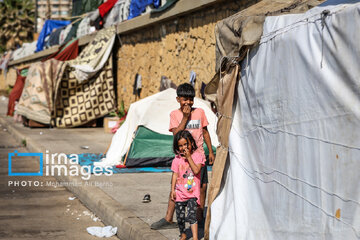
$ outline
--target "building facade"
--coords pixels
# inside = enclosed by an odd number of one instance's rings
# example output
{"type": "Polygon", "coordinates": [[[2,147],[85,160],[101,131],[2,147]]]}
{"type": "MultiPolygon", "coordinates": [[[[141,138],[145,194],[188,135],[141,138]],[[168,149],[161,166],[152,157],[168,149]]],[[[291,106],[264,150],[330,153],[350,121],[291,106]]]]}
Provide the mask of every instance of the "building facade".
{"type": "Polygon", "coordinates": [[[71,11],[72,1],[70,0],[34,0],[37,1],[37,31],[40,32],[44,23],[46,19],[58,19],[58,20],[71,16],[71,11]]]}

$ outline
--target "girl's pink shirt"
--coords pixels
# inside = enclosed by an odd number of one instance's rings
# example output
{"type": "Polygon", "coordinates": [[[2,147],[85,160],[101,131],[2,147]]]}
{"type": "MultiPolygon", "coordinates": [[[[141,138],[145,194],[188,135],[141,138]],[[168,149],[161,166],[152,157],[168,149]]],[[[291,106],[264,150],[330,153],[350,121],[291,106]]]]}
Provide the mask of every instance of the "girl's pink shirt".
{"type": "MultiPolygon", "coordinates": [[[[201,175],[199,170],[199,173],[195,175],[194,174],[186,158],[185,158],[177,154],[172,162],[171,170],[179,175],[178,176],[175,187],[176,198],[175,202],[183,202],[195,197],[197,199],[197,203],[200,204],[200,179],[201,175]]],[[[205,160],[204,155],[197,151],[191,155],[191,156],[195,164],[201,164],[202,168],[205,164],[205,160]]]]}

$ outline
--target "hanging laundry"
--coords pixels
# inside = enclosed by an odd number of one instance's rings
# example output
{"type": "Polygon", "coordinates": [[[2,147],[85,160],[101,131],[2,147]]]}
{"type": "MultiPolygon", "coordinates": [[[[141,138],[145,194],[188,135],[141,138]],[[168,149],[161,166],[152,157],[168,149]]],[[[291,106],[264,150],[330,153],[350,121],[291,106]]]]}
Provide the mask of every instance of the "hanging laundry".
{"type": "Polygon", "coordinates": [[[111,10],[118,0],[107,0],[106,2],[102,4],[98,7],[99,11],[101,17],[103,17],[111,10]]]}
{"type": "Polygon", "coordinates": [[[93,24],[97,31],[98,30],[103,29],[104,22],[103,17],[99,16],[95,21],[94,24],[93,24]]]}
{"type": "Polygon", "coordinates": [[[60,61],[66,61],[74,59],[78,56],[79,48],[78,43],[79,41],[75,39],[73,39],[66,44],[59,47],[59,50],[51,55],[41,60],[43,62],[49,59],[53,58],[60,61]]]}
{"type": "Polygon", "coordinates": [[[132,0],[130,4],[130,13],[128,17],[128,19],[131,19],[140,15],[144,12],[147,6],[153,4],[155,8],[158,8],[161,4],[160,5],[160,0],[132,0]]]}
{"type": "Polygon", "coordinates": [[[135,76],[135,78],[133,88],[133,94],[139,97],[140,97],[140,95],[142,87],[142,79],[141,75],[137,73],[135,76]]]}
{"type": "Polygon", "coordinates": [[[98,73],[86,81],[80,82],[75,78],[74,74],[68,68],[60,82],[56,87],[55,92],[54,109],[52,119],[52,124],[59,128],[64,128],[81,126],[90,122],[98,118],[102,117],[115,110],[115,104],[114,79],[112,73],[112,58],[110,55],[104,66],[100,69],[98,73]]]}
{"type": "Polygon", "coordinates": [[[97,29],[95,30],[99,30],[103,28],[103,24],[104,24],[103,18],[100,14],[99,9],[97,9],[93,11],[88,14],[88,16],[90,19],[90,26],[93,26],[97,29]]]}
{"type": "Polygon", "coordinates": [[[96,74],[99,70],[103,68],[104,65],[107,61],[111,53],[115,39],[115,27],[110,27],[112,28],[107,28],[102,30],[97,33],[95,37],[82,51],[80,55],[75,59],[68,62],[75,69],[73,72],[74,75],[79,82],[80,83],[88,79],[96,74]]]}
{"type": "Polygon", "coordinates": [[[197,74],[193,71],[191,71],[190,74],[190,78],[189,83],[194,87],[195,87],[196,75],[197,74]]]}
{"type": "Polygon", "coordinates": [[[43,50],[44,46],[44,42],[46,37],[51,33],[53,29],[56,29],[60,27],[65,26],[70,24],[70,21],[52,20],[46,20],[44,25],[42,29],[38,39],[37,44],[36,52],[41,51],[43,50]]]}
{"type": "Polygon", "coordinates": [[[103,2],[103,0],[72,0],[72,16],[78,16],[92,11],[98,8],[103,2]]]}
{"type": "Polygon", "coordinates": [[[176,89],[177,88],[176,84],[173,83],[170,79],[165,76],[162,76],[160,82],[160,89],[158,90],[162,91],[168,89],[168,88],[172,88],[176,89]]]}
{"type": "Polygon", "coordinates": [[[17,105],[17,114],[23,115],[29,119],[39,122],[43,124],[50,124],[51,116],[51,111],[54,105],[54,97],[55,87],[62,77],[64,71],[68,63],[59,61],[54,59],[51,59],[45,62],[37,62],[32,64],[29,69],[28,76],[27,76],[19,102],[17,105]]]}
{"type": "Polygon", "coordinates": [[[72,26],[64,41],[64,43],[66,43],[74,38],[76,38],[77,30],[79,26],[80,22],[81,21],[77,21],[77,22],[72,23],[72,26]]]}
{"type": "Polygon", "coordinates": [[[31,43],[24,43],[21,48],[16,49],[13,53],[12,56],[12,61],[14,61],[28,56],[33,54],[35,52],[36,48],[37,41],[35,41],[31,43]]]}
{"type": "Polygon", "coordinates": [[[66,42],[65,41],[65,40],[70,31],[72,27],[72,25],[70,24],[68,25],[67,25],[65,29],[61,31],[60,35],[59,42],[60,45],[66,42]]]}
{"type": "Polygon", "coordinates": [[[58,28],[50,34],[50,39],[49,37],[48,45],[51,46],[58,45],[59,43],[59,42],[61,31],[65,29],[65,26],[58,28]]]}
{"type": "Polygon", "coordinates": [[[129,9],[131,0],[118,0],[109,13],[105,16],[104,21],[104,27],[106,28],[117,23],[127,20],[127,19],[129,15],[129,9]]]}
{"type": "Polygon", "coordinates": [[[202,99],[206,100],[205,99],[205,92],[206,84],[203,82],[202,81],[201,87],[200,94],[201,92],[202,99]]]}
{"type": "Polygon", "coordinates": [[[88,16],[86,17],[81,21],[77,30],[76,37],[79,38],[86,35],[90,34],[90,19],[88,16]]]}
{"type": "Polygon", "coordinates": [[[93,11],[88,13],[88,16],[90,20],[90,25],[93,26],[95,21],[96,21],[96,19],[100,17],[99,9],[97,9],[93,11]]]}
{"type": "Polygon", "coordinates": [[[104,1],[102,0],[82,0],[83,8],[83,13],[85,13],[90,12],[98,8],[104,1]]]}
{"type": "Polygon", "coordinates": [[[45,49],[48,49],[50,47],[48,42],[49,42],[50,35],[49,35],[45,37],[43,47],[44,45],[43,50],[45,49]]]}
{"type": "Polygon", "coordinates": [[[167,0],[165,4],[162,6],[156,9],[152,9],[151,11],[151,15],[152,14],[165,11],[166,10],[173,6],[178,0],[167,0]]]}
{"type": "Polygon", "coordinates": [[[10,60],[13,53],[14,52],[10,51],[3,57],[0,67],[0,69],[2,69],[4,73],[5,79],[6,77],[8,66],[8,64],[10,60]]]}

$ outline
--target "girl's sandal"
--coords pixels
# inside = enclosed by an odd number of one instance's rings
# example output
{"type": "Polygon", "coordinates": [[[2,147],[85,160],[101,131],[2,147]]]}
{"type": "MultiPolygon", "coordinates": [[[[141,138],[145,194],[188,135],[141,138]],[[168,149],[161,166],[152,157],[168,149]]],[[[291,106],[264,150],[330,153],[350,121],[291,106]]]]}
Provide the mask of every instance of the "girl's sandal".
{"type": "Polygon", "coordinates": [[[150,196],[150,194],[145,194],[143,199],[142,202],[145,203],[149,203],[151,201],[150,196]]]}

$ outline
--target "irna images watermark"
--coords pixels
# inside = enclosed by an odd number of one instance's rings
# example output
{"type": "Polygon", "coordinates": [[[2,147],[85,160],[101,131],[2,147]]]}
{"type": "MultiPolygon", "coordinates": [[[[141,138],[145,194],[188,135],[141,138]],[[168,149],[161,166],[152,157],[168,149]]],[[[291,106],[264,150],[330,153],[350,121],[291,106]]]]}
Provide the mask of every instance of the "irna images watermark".
{"type": "Polygon", "coordinates": [[[104,175],[109,176],[113,175],[112,166],[102,167],[98,166],[82,165],[79,164],[79,158],[78,154],[71,154],[67,155],[64,153],[50,153],[46,149],[45,156],[45,161],[44,158],[43,153],[20,153],[16,150],[12,153],[8,153],[8,175],[11,176],[80,176],[84,180],[90,180],[92,173],[96,176],[104,175]],[[13,161],[16,157],[17,161],[21,161],[21,157],[35,157],[39,159],[39,170],[35,172],[13,172],[13,161]]]}

